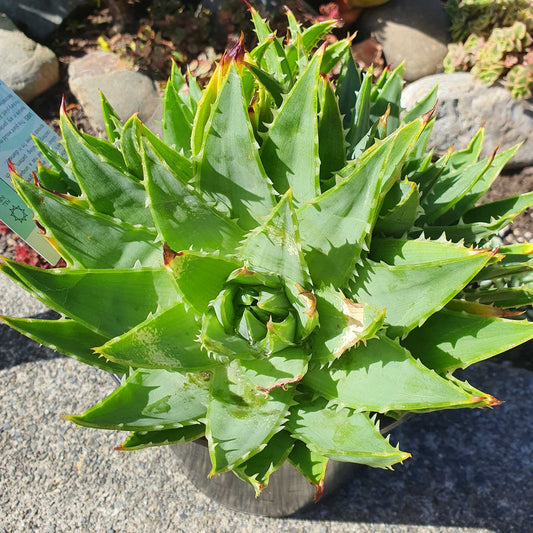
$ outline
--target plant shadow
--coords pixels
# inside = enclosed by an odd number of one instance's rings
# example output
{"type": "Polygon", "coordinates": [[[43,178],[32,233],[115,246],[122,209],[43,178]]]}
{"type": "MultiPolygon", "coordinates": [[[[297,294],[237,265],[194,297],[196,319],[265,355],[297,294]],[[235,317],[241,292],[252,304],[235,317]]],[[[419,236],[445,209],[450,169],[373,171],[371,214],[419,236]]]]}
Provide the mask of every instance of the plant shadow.
{"type": "Polygon", "coordinates": [[[394,472],[361,467],[352,482],[324,502],[292,517],[301,519],[397,524],[474,527],[502,533],[530,531],[533,490],[530,475],[533,465],[533,432],[528,420],[532,409],[533,373],[509,364],[482,363],[464,372],[461,378],[507,402],[493,409],[452,410],[416,415],[393,431],[391,441],[400,443],[401,449],[412,453],[413,457],[395,468],[394,472]]]}
{"type": "MultiPolygon", "coordinates": [[[[4,324],[0,324],[0,371],[20,364],[31,362],[52,359],[64,356],[31,340],[20,333],[4,324]]],[[[56,319],[60,316],[55,312],[50,310],[45,312],[37,314],[31,318],[52,320],[56,319]]]]}

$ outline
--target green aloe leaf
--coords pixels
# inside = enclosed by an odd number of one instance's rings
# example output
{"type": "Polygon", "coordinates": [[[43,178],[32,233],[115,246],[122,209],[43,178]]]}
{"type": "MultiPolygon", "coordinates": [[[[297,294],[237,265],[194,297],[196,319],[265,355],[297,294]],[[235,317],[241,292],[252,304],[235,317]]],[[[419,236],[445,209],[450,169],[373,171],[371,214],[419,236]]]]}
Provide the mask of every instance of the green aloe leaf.
{"type": "Polygon", "coordinates": [[[248,230],[257,226],[268,214],[275,204],[272,189],[262,165],[243,97],[241,79],[235,67],[231,64],[228,74],[221,87],[216,101],[213,105],[211,117],[205,128],[202,149],[199,155],[197,180],[201,189],[225,205],[243,228],[248,230]],[[229,130],[232,134],[226,135],[229,130]]]}
{"type": "Polygon", "coordinates": [[[353,123],[349,125],[350,127],[346,138],[349,144],[348,149],[348,154],[351,155],[350,159],[354,159],[355,149],[370,129],[370,107],[371,103],[370,99],[372,84],[373,69],[371,66],[368,71],[363,77],[354,106],[353,113],[353,123]]]}
{"type": "Polygon", "coordinates": [[[331,19],[316,23],[302,31],[302,42],[306,53],[310,53],[326,35],[338,25],[338,21],[331,19]]]}
{"type": "Polygon", "coordinates": [[[484,280],[492,280],[500,278],[513,276],[529,272],[533,270],[533,244],[529,243],[524,243],[503,248],[499,248],[496,257],[500,260],[486,266],[474,279],[475,281],[484,280]],[[513,254],[513,248],[517,252],[513,254]]]}
{"type": "Polygon", "coordinates": [[[488,288],[465,291],[460,295],[467,300],[484,304],[492,305],[503,308],[518,308],[529,305],[533,305],[533,287],[527,286],[521,287],[488,288]]]}
{"type": "Polygon", "coordinates": [[[358,266],[352,286],[353,300],[367,302],[378,309],[386,309],[385,323],[394,327],[388,331],[392,335],[403,335],[424,322],[427,318],[440,309],[469,283],[491,257],[489,250],[460,249],[449,244],[439,243],[443,254],[449,251],[452,256],[447,259],[439,260],[435,258],[428,259],[427,255],[431,250],[438,253],[439,245],[425,241],[401,241],[401,246],[393,257],[380,256],[378,252],[370,256],[376,260],[366,259],[358,266]],[[406,254],[410,257],[404,261],[401,256],[406,254]]]}
{"type": "Polygon", "coordinates": [[[333,406],[328,407],[326,399],[319,398],[311,402],[302,402],[291,410],[291,416],[287,424],[287,428],[294,437],[304,442],[308,448],[316,453],[334,460],[364,464],[381,468],[387,468],[410,457],[410,455],[395,448],[380,434],[379,430],[366,413],[354,413],[348,409],[339,409],[333,406]]]}
{"type": "Polygon", "coordinates": [[[385,337],[369,340],[366,346],[361,345],[347,353],[327,369],[316,366],[310,368],[303,380],[303,384],[336,404],[361,411],[369,411],[383,413],[396,410],[403,411],[432,410],[460,407],[480,407],[479,402],[486,400],[468,394],[451,382],[413,358],[407,350],[400,346],[397,342],[385,337]]]}
{"type": "Polygon", "coordinates": [[[191,152],[192,156],[197,156],[202,149],[204,136],[206,126],[212,113],[212,107],[215,103],[220,86],[224,78],[222,61],[217,66],[207,85],[204,90],[200,93],[201,97],[197,105],[197,110],[194,118],[191,136],[191,152]]]}
{"type": "Polygon", "coordinates": [[[374,337],[382,325],[385,315],[385,310],[377,310],[366,304],[360,304],[347,299],[341,292],[326,287],[317,291],[317,309],[321,327],[312,336],[312,346],[313,360],[324,363],[336,360],[347,350],[370,338],[374,337]]]}
{"type": "Polygon", "coordinates": [[[196,310],[201,314],[207,310],[210,302],[216,298],[221,291],[224,283],[228,277],[241,263],[231,258],[213,254],[206,254],[190,251],[185,251],[173,257],[168,266],[179,289],[185,300],[196,310]]]}
{"type": "Polygon", "coordinates": [[[192,181],[193,175],[193,164],[190,159],[187,158],[169,146],[145,126],[141,123],[141,135],[147,138],[150,143],[155,150],[179,179],[182,183],[188,183],[192,181]]]}
{"type": "Polygon", "coordinates": [[[343,180],[337,185],[301,208],[298,212],[299,224],[302,240],[305,245],[305,257],[315,284],[331,284],[336,287],[343,287],[351,276],[362,250],[370,244],[370,237],[377,214],[380,192],[390,186],[395,178],[397,169],[402,163],[412,143],[420,133],[423,127],[422,121],[415,121],[368,150],[355,164],[349,164],[341,172],[343,180]]]}
{"type": "Polygon", "coordinates": [[[233,469],[234,474],[241,479],[249,483],[254,489],[257,497],[261,494],[262,490],[267,486],[271,475],[280,468],[289,455],[294,444],[294,440],[287,431],[280,431],[269,440],[265,448],[243,463],[233,469]]]}
{"type": "Polygon", "coordinates": [[[298,202],[314,198],[319,192],[318,118],[317,114],[319,77],[320,73],[319,67],[322,55],[317,53],[303,74],[291,90],[275,117],[273,123],[269,129],[262,144],[260,154],[264,167],[276,190],[282,195],[292,186],[294,198],[298,202]]]}
{"type": "Polygon", "coordinates": [[[460,222],[451,226],[424,226],[423,230],[426,236],[433,238],[437,238],[444,234],[447,238],[457,242],[463,240],[467,243],[478,243],[489,239],[514,220],[514,218],[527,209],[533,206],[533,192],[532,192],[479,205],[471,209],[464,214],[460,222]]]}
{"type": "Polygon", "coordinates": [[[324,56],[321,65],[321,74],[329,74],[332,69],[341,61],[346,51],[350,50],[350,46],[352,42],[353,38],[347,38],[336,42],[327,46],[324,52],[324,56]]]}
{"type": "Polygon", "coordinates": [[[87,136],[82,135],[66,115],[61,113],[61,127],[66,150],[73,168],[73,172],[82,190],[92,207],[99,213],[118,218],[124,222],[132,225],[139,224],[150,228],[154,226],[150,211],[145,207],[146,197],[146,192],[141,182],[127,171],[125,167],[118,166],[117,157],[124,163],[120,152],[110,144],[106,145],[107,152],[103,152],[103,145],[106,141],[93,138],[90,144],[87,136]],[[110,160],[109,148],[116,151],[119,155],[110,160]]]}
{"type": "Polygon", "coordinates": [[[320,168],[320,180],[328,180],[333,174],[343,168],[346,163],[346,153],[342,120],[337,101],[333,88],[330,82],[326,79],[321,82],[320,111],[318,125],[320,168]]]}
{"type": "Polygon", "coordinates": [[[405,66],[402,62],[390,73],[386,72],[385,81],[382,86],[378,85],[373,88],[371,97],[372,101],[372,105],[370,111],[370,119],[373,124],[389,110],[386,126],[386,135],[389,135],[399,127],[401,110],[400,101],[401,93],[403,85],[403,74],[405,66]]]}
{"type": "Polygon", "coordinates": [[[286,318],[280,321],[274,321],[270,314],[266,325],[267,329],[266,334],[262,342],[261,346],[264,346],[266,353],[274,354],[288,347],[294,346],[296,342],[297,321],[293,313],[289,313],[286,318]]]}
{"type": "Polygon", "coordinates": [[[175,303],[179,298],[171,278],[165,269],[95,270],[56,269],[48,270],[33,267],[20,263],[6,260],[0,267],[6,274],[14,273],[14,279],[28,288],[46,305],[58,312],[66,315],[100,335],[111,337],[122,334],[146,319],[148,315],[175,303]],[[93,298],[96,293],[99,298],[93,298]]]}
{"type": "Polygon", "coordinates": [[[139,263],[143,266],[159,266],[162,262],[161,248],[154,243],[156,235],[145,228],[132,226],[107,216],[79,207],[75,202],[34,186],[18,176],[11,174],[15,189],[34,213],[46,230],[46,234],[67,262],[87,268],[130,268],[139,263]]]}
{"type": "Polygon", "coordinates": [[[475,182],[468,192],[453,206],[451,210],[447,212],[437,220],[437,224],[449,224],[457,221],[480,200],[483,195],[487,192],[494,181],[499,175],[504,167],[519,149],[520,145],[516,145],[497,155],[490,160],[484,171],[475,182]]]}
{"type": "Polygon", "coordinates": [[[143,172],[140,143],[141,123],[137,115],[133,115],[130,119],[127,120],[122,129],[120,147],[128,171],[139,180],[143,179],[143,172]]]}
{"type": "Polygon", "coordinates": [[[81,195],[81,190],[73,174],[70,164],[58,153],[52,150],[49,146],[45,144],[36,137],[32,136],[33,141],[42,154],[58,174],[56,181],[58,182],[55,189],[46,185],[49,189],[62,193],[68,193],[77,196],[81,195]]]}
{"type": "Polygon", "coordinates": [[[185,82],[173,61],[172,66],[171,75],[166,87],[163,102],[163,115],[162,119],[163,139],[165,143],[175,148],[178,152],[182,151],[185,156],[189,157],[191,153],[191,140],[193,115],[191,110],[179,94],[179,85],[178,81],[185,82]]]}
{"type": "Polygon", "coordinates": [[[498,221],[498,223],[506,222],[510,222],[519,214],[523,211],[533,206],[533,192],[528,192],[521,195],[507,198],[487,203],[482,204],[467,211],[463,216],[464,223],[484,223],[489,224],[498,221]]]}
{"type": "Polygon", "coordinates": [[[371,157],[367,157],[361,166],[353,165],[346,179],[311,202],[302,207],[298,212],[300,233],[305,247],[305,256],[312,278],[317,285],[321,283],[342,287],[351,275],[372,227],[372,219],[378,204],[384,165],[391,149],[391,144],[384,144],[374,149],[371,157]]]}
{"type": "MultiPolygon", "coordinates": [[[[70,184],[59,171],[46,167],[38,160],[37,174],[39,183],[45,188],[56,193],[61,193],[65,194],[72,191],[70,184]]],[[[80,199],[76,199],[79,203],[83,202],[88,205],[87,201],[80,199]]]]}
{"type": "Polygon", "coordinates": [[[289,385],[299,382],[305,374],[310,356],[306,351],[299,347],[293,347],[277,352],[271,355],[266,359],[253,359],[240,361],[240,365],[254,384],[256,388],[267,393],[275,389],[280,388],[286,389],[289,385]]]}
{"type": "Polygon", "coordinates": [[[306,290],[297,283],[287,281],[285,284],[285,293],[292,306],[296,311],[298,322],[298,337],[302,340],[307,338],[315,329],[319,324],[319,317],[316,308],[316,296],[310,291],[306,290]]]}
{"type": "MultiPolygon", "coordinates": [[[[402,343],[413,355],[421,360],[423,364],[439,372],[451,372],[459,368],[463,369],[473,364],[508,350],[533,338],[533,325],[526,320],[522,321],[505,319],[497,316],[478,314],[467,312],[471,307],[463,302],[452,300],[448,307],[431,316],[421,327],[413,330],[402,343]]],[[[489,313],[499,312],[495,308],[482,306],[478,306],[478,310],[489,313]]]]}
{"type": "Polygon", "coordinates": [[[235,223],[208,205],[202,197],[185,182],[168,166],[163,157],[147,139],[143,139],[143,162],[146,174],[146,186],[150,200],[150,205],[157,228],[163,238],[172,249],[177,251],[186,250],[193,246],[198,250],[203,249],[210,251],[219,250],[224,253],[232,253],[242,238],[243,232],[235,223]]]}
{"type": "Polygon", "coordinates": [[[296,440],[294,445],[288,458],[289,462],[305,477],[305,479],[315,487],[315,493],[314,502],[316,503],[322,495],[328,458],[318,453],[311,451],[304,442],[300,440],[296,440]]]}
{"type": "Polygon", "coordinates": [[[281,106],[283,100],[283,96],[286,91],[284,86],[273,76],[264,70],[252,63],[244,62],[245,66],[248,68],[255,78],[259,81],[272,97],[277,107],[281,106]]]}
{"type": "Polygon", "coordinates": [[[394,184],[386,196],[381,207],[379,217],[376,222],[375,230],[386,235],[400,237],[411,229],[419,215],[420,207],[420,195],[416,183],[409,181],[402,181],[394,184]]]}
{"type": "Polygon", "coordinates": [[[113,143],[121,138],[122,130],[122,126],[120,118],[110,103],[105,96],[102,91],[99,91],[102,114],[107,135],[110,142],[113,143]]]}
{"type": "Polygon", "coordinates": [[[157,446],[175,444],[196,440],[204,436],[205,432],[205,426],[199,422],[195,424],[178,428],[156,431],[142,431],[132,432],[124,442],[114,449],[120,451],[132,451],[157,446]]]}
{"type": "Polygon", "coordinates": [[[445,154],[439,161],[443,163],[443,168],[436,178],[431,181],[430,186],[426,184],[422,183],[422,189],[424,199],[423,204],[427,203],[428,207],[435,212],[434,219],[446,211],[445,206],[450,207],[454,205],[453,196],[447,194],[448,188],[453,188],[462,193],[459,199],[466,194],[481,175],[486,168],[488,160],[477,162],[482,148],[484,137],[484,129],[482,126],[478,131],[469,144],[465,149],[454,152],[450,151],[445,154]],[[466,177],[462,177],[462,174],[465,170],[469,172],[466,177]],[[433,202],[437,202],[437,206],[432,206],[433,202]]]}
{"type": "Polygon", "coordinates": [[[468,192],[481,177],[489,168],[490,164],[490,160],[482,160],[465,168],[463,167],[453,172],[448,172],[444,171],[428,193],[422,196],[421,205],[423,209],[423,214],[420,218],[421,223],[430,224],[436,221],[439,224],[448,224],[452,222],[455,217],[454,206],[465,197],[468,192]]]}
{"type": "Polygon", "coordinates": [[[237,361],[233,361],[229,366],[215,369],[210,390],[210,399],[207,414],[206,432],[212,464],[211,475],[228,470],[243,463],[251,457],[263,450],[270,439],[281,430],[292,402],[292,390],[285,391],[280,388],[274,389],[267,395],[263,392],[257,390],[248,373],[242,369],[237,361]]]}
{"type": "Polygon", "coordinates": [[[201,323],[183,303],[178,303],[166,309],[147,319],[119,337],[113,339],[95,349],[96,352],[117,363],[135,368],[157,368],[187,372],[209,369],[217,364],[201,347],[198,338],[201,323]]]}
{"type": "Polygon", "coordinates": [[[438,85],[435,85],[429,93],[418,102],[416,103],[414,107],[409,110],[402,116],[402,120],[407,123],[432,110],[437,103],[438,89],[438,85]]]}
{"type": "Polygon", "coordinates": [[[46,320],[8,317],[2,316],[0,320],[31,339],[56,351],[74,358],[79,361],[110,373],[127,374],[128,368],[110,361],[94,353],[92,349],[108,340],[108,337],[98,334],[75,321],[66,319],[56,320],[46,320]]]}
{"type": "Polygon", "coordinates": [[[359,71],[350,49],[346,49],[341,59],[341,67],[336,86],[336,95],[338,99],[339,110],[343,119],[343,125],[344,129],[349,129],[354,123],[353,114],[357,99],[357,95],[361,87],[361,79],[359,71]]]}
{"type": "Polygon", "coordinates": [[[154,431],[189,426],[205,416],[209,395],[208,389],[211,378],[206,374],[184,374],[162,370],[152,370],[138,369],[114,391],[100,402],[80,415],[70,415],[65,418],[81,426],[103,429],[138,431],[154,431]]]}
{"type": "Polygon", "coordinates": [[[214,310],[210,310],[202,317],[202,327],[199,337],[199,341],[203,349],[215,360],[225,364],[237,358],[241,360],[252,359],[266,356],[265,349],[250,342],[238,334],[229,334],[224,327],[219,321],[217,315],[214,310]]]}
{"type": "Polygon", "coordinates": [[[291,280],[303,286],[307,284],[309,277],[307,267],[303,258],[298,230],[298,222],[292,204],[292,190],[288,190],[272,211],[269,217],[263,225],[251,231],[247,236],[240,249],[239,254],[243,259],[248,261],[252,267],[256,267],[281,276],[282,278],[291,280]]]}
{"type": "Polygon", "coordinates": [[[281,82],[284,82],[284,74],[281,63],[284,58],[279,56],[279,47],[274,46],[274,41],[277,39],[272,39],[272,35],[273,33],[267,22],[263,19],[261,17],[255,8],[249,6],[249,10],[252,16],[252,20],[259,43],[267,41],[271,43],[264,51],[263,59],[262,61],[265,65],[265,70],[273,74],[276,79],[281,82]]]}

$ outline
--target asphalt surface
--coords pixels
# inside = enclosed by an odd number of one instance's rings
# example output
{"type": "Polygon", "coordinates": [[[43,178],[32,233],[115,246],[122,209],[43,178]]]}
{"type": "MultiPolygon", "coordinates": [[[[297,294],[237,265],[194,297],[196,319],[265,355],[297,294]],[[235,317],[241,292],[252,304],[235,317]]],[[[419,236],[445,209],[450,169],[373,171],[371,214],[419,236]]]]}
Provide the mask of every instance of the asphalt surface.
{"type": "MultiPolygon", "coordinates": [[[[393,431],[391,439],[414,456],[393,472],[361,468],[355,479],[330,498],[291,518],[266,518],[226,509],[202,494],[179,472],[179,463],[166,447],[123,454],[112,449],[124,439],[118,432],[105,432],[78,427],[63,419],[64,414],[79,413],[112,391],[115,386],[109,375],[59,355],[0,325],[0,532],[81,532],[122,533],[270,531],[324,533],[350,532],[393,533],[478,533],[482,532],[521,533],[533,532],[533,422],[533,372],[504,363],[481,363],[465,374],[471,384],[507,402],[493,409],[448,411],[417,416],[393,431]]],[[[47,309],[0,276],[0,314],[48,317],[47,309]]]]}

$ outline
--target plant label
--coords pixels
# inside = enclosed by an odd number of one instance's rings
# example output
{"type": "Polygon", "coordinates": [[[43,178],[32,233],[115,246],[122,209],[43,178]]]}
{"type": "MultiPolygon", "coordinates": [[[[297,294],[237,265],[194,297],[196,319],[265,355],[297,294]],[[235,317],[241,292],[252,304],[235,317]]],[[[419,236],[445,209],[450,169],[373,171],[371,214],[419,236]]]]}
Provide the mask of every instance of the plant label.
{"type": "Polygon", "coordinates": [[[9,88],[0,79],[0,219],[49,262],[54,265],[59,261],[60,255],[40,232],[32,218],[32,212],[17,195],[12,185],[8,170],[8,161],[12,160],[18,174],[29,180],[36,167],[37,158],[41,159],[45,164],[50,164],[37,148],[32,139],[32,134],[49,146],[53,146],[58,152],[64,153],[63,147],[57,144],[61,138],[9,88]]]}

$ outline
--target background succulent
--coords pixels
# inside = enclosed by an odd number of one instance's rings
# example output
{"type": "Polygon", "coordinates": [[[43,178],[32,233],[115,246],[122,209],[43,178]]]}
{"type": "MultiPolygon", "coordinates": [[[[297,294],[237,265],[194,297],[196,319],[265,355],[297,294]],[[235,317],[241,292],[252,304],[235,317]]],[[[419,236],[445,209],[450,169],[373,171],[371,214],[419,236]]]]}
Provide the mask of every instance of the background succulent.
{"type": "Polygon", "coordinates": [[[39,227],[63,255],[68,268],[43,270],[5,259],[0,270],[64,316],[56,321],[2,317],[3,321],[39,342],[96,367],[122,376],[121,385],[99,404],[69,419],[83,426],[131,431],[119,450],[131,450],[207,437],[213,474],[230,470],[261,492],[273,472],[287,459],[321,492],[328,459],[388,467],[409,457],[380,434],[378,421],[385,416],[396,419],[409,412],[498,405],[497,399],[454,377],[453,372],[533,338],[533,324],[508,318],[517,313],[506,309],[532,303],[533,291],[519,281],[531,271],[531,244],[492,249],[490,239],[533,202],[533,193],[485,204],[476,205],[518,147],[480,160],[483,128],[466,149],[449,153],[435,161],[425,148],[432,129],[436,90],[403,116],[400,104],[402,66],[384,72],[374,84],[372,70],[361,77],[350,51],[350,39],[315,49],[334,22],[321,22],[303,31],[288,11],[289,34],[285,42],[275,37],[266,22],[251,8],[259,45],[247,54],[241,41],[227,52],[204,90],[174,68],[165,92],[162,141],[133,116],[123,125],[105,98],[101,98],[109,141],[79,132],[62,109],[61,127],[68,160],[36,140],[51,167],[39,166],[32,185],[9,166],[17,192],[33,210],[39,227]],[[340,74],[333,84],[329,72],[340,62],[340,74]]]}
{"type": "Polygon", "coordinates": [[[499,0],[488,2],[484,0],[451,0],[445,5],[451,21],[450,28],[452,39],[459,42],[449,45],[449,52],[444,61],[444,68],[446,72],[471,70],[474,75],[486,83],[491,84],[501,79],[515,99],[530,98],[533,85],[533,51],[531,34],[533,30],[533,2],[529,0],[499,0]]]}

